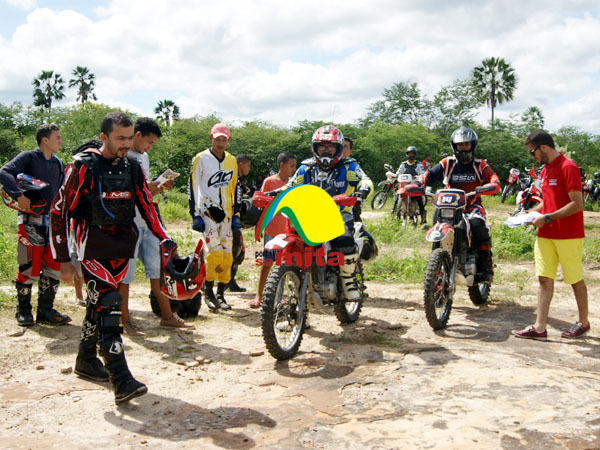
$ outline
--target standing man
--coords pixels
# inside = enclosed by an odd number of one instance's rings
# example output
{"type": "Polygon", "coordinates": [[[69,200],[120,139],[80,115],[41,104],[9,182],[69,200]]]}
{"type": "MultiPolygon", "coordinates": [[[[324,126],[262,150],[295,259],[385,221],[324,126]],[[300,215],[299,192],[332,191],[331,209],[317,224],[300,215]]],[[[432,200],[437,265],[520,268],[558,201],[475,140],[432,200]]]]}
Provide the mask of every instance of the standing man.
{"type": "MultiPolygon", "coordinates": [[[[269,192],[280,188],[288,183],[289,179],[296,171],[296,158],[291,152],[283,152],[278,155],[277,161],[279,169],[277,174],[270,176],[265,179],[261,189],[262,192],[269,192]]],[[[277,214],[264,231],[264,246],[277,235],[285,232],[285,217],[277,214]]],[[[259,308],[261,304],[261,300],[266,282],[271,266],[266,264],[261,264],[257,293],[254,299],[250,301],[249,306],[252,308],[259,308]]],[[[274,255],[267,255],[263,250],[263,260],[268,259],[275,260],[274,255]]]]}
{"type": "Polygon", "coordinates": [[[231,278],[233,231],[241,229],[241,222],[238,215],[234,212],[238,174],[236,158],[226,151],[230,136],[230,130],[224,123],[218,123],[213,126],[210,133],[211,147],[197,154],[192,161],[190,182],[188,187],[190,212],[193,218],[193,229],[204,234],[208,251],[206,262],[205,299],[208,307],[214,311],[218,309],[230,310],[231,306],[225,301],[224,292],[231,278]],[[218,281],[216,297],[213,290],[215,281],[218,281]]]}
{"type": "MultiPolygon", "coordinates": [[[[240,214],[240,218],[245,212],[246,204],[241,201],[245,198],[250,198],[251,189],[246,186],[241,178],[249,174],[251,166],[251,158],[245,154],[238,154],[236,158],[238,170],[238,181],[236,189],[236,212],[240,214]]],[[[235,278],[239,266],[243,263],[245,256],[245,251],[242,233],[241,229],[237,230],[233,230],[233,243],[232,248],[233,262],[231,268],[231,279],[227,287],[230,292],[246,292],[246,288],[239,286],[235,278]]]]}
{"type": "Polygon", "coordinates": [[[9,196],[18,202],[18,232],[17,255],[18,267],[15,284],[17,292],[16,320],[19,326],[30,326],[34,324],[32,313],[31,296],[33,282],[38,283],[38,308],[36,314],[36,322],[54,325],[62,325],[72,321],[69,317],[60,313],[53,308],[54,300],[60,281],[60,272],[61,264],[53,260],[49,242],[49,213],[52,202],[62,183],[64,176],[64,164],[56,155],[62,143],[59,126],[52,124],[43,124],[36,129],[37,149],[20,153],[0,170],[0,182],[9,196]],[[46,187],[38,191],[44,206],[40,214],[26,213],[31,210],[31,201],[26,192],[18,187],[16,177],[20,174],[26,174],[47,183],[46,187]]]}
{"type": "Polygon", "coordinates": [[[120,322],[122,298],[118,288],[127,271],[129,260],[134,255],[138,234],[134,221],[136,205],[150,230],[161,240],[170,239],[160,221],[145,180],[143,171],[135,159],[126,157],[134,138],[134,127],[129,117],[122,112],[113,112],[106,115],[102,121],[100,137],[102,141],[101,148],[89,147],[75,155],[73,163],[67,168],[65,180],[52,205],[51,214],[51,242],[54,258],[64,263],[65,272],[73,273],[75,269],[70,261],[68,244],[69,220],[73,219],[73,230],[76,241],[77,259],[82,261],[82,270],[87,289],[87,304],[74,372],[79,376],[98,381],[110,380],[114,390],[116,403],[121,404],[146,393],[147,387],[133,378],[128,368],[122,343],[120,322]],[[96,355],[96,344],[104,361],[104,367],[96,355]]]}
{"type": "Polygon", "coordinates": [[[541,173],[543,202],[534,208],[543,214],[532,222],[538,229],[534,250],[536,270],[539,282],[536,322],[522,330],[512,330],[516,337],[543,340],[547,338],[546,325],[554,289],[554,280],[556,276],[558,263],[560,263],[564,276],[564,281],[572,286],[578,309],[578,320],[570,329],[560,334],[564,338],[579,338],[590,330],[590,324],[588,318],[588,301],[587,288],[583,279],[582,261],[584,232],[583,213],[583,202],[580,172],[577,165],[556,150],[552,136],[539,128],[528,135],[525,144],[532,158],[544,166],[541,173]]]}
{"type": "MultiPolygon", "coordinates": [[[[119,292],[123,299],[121,319],[125,334],[129,336],[145,336],[145,334],[131,319],[128,307],[129,291],[129,285],[134,281],[137,257],[141,260],[145,269],[146,278],[150,279],[151,289],[157,299],[161,313],[160,327],[191,327],[180,318],[174,315],[171,309],[170,302],[160,289],[160,272],[159,241],[148,228],[137,207],[134,220],[139,234],[136,246],[134,258],[130,260],[128,270],[119,288],[119,292]]],[[[146,181],[148,189],[153,197],[165,190],[172,189],[175,180],[169,180],[161,185],[156,181],[152,181],[150,177],[150,168],[149,157],[147,153],[160,138],[162,134],[159,126],[153,119],[142,117],[135,122],[134,129],[134,136],[132,146],[127,155],[137,161],[141,167],[146,181]]]]}

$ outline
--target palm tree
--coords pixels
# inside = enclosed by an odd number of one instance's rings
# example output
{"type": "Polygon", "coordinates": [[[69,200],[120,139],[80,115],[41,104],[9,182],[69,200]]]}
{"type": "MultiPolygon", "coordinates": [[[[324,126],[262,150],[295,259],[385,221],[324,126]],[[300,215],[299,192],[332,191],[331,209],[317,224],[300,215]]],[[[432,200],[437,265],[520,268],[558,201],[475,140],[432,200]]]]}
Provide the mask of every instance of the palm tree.
{"type": "Polygon", "coordinates": [[[95,75],[89,71],[88,67],[78,66],[72,72],[73,77],[69,82],[69,87],[77,87],[77,100],[84,104],[88,99],[97,100],[96,96],[93,92],[95,85],[95,75]]]}
{"type": "Polygon", "coordinates": [[[34,87],[33,97],[35,106],[39,106],[48,110],[51,109],[53,99],[59,100],[65,97],[64,90],[64,82],[61,75],[52,71],[43,71],[33,80],[32,84],[34,87]]]}
{"type": "Polygon", "coordinates": [[[173,120],[179,120],[179,107],[171,100],[166,99],[158,102],[157,106],[155,107],[154,111],[157,115],[157,118],[165,122],[168,126],[172,125],[173,120]]]}
{"type": "Polygon", "coordinates": [[[498,105],[513,99],[513,94],[516,89],[518,82],[514,69],[503,58],[495,57],[491,57],[483,60],[480,66],[476,66],[473,70],[473,78],[476,87],[479,91],[483,101],[491,108],[491,118],[493,124],[494,118],[494,109],[498,105]]]}

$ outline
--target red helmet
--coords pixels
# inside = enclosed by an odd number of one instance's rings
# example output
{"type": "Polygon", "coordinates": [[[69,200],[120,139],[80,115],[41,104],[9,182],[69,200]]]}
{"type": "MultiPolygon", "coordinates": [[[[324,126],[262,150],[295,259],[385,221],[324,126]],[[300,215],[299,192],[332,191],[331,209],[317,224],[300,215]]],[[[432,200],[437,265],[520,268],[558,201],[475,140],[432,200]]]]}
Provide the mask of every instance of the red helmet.
{"type": "Polygon", "coordinates": [[[344,138],[342,132],[332,125],[325,125],[316,130],[312,137],[312,151],[318,165],[322,168],[326,170],[333,168],[338,163],[342,156],[342,151],[344,142],[344,138]],[[336,145],[336,153],[332,156],[319,156],[317,150],[318,144],[327,144],[327,143],[336,145]]]}
{"type": "Polygon", "coordinates": [[[194,298],[199,291],[204,282],[206,270],[203,255],[203,241],[200,239],[194,252],[184,258],[180,258],[177,253],[177,245],[172,240],[163,240],[160,244],[161,266],[161,277],[160,282],[161,290],[166,297],[173,300],[186,300],[194,298]]]}
{"type": "Polygon", "coordinates": [[[26,174],[20,173],[15,177],[16,184],[18,188],[25,192],[22,194],[31,200],[31,206],[29,210],[24,210],[18,207],[18,201],[14,199],[6,192],[4,188],[0,188],[0,195],[4,203],[11,208],[21,212],[34,215],[38,215],[42,214],[47,204],[46,200],[42,198],[39,192],[41,190],[48,186],[48,183],[26,174]]]}

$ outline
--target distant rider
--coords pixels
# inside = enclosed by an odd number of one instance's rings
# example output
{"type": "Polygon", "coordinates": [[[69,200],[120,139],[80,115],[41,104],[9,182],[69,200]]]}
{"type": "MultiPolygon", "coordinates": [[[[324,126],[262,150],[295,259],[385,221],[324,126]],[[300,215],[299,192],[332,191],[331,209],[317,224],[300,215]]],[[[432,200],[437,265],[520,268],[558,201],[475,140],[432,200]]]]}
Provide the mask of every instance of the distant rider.
{"type": "MultiPolygon", "coordinates": [[[[423,165],[415,159],[418,152],[416,146],[409,146],[406,150],[406,154],[407,160],[402,163],[399,167],[396,173],[397,176],[403,174],[410,174],[414,178],[424,173],[423,165]]],[[[421,216],[421,224],[424,224],[426,221],[426,213],[424,204],[423,197],[414,197],[419,207],[419,211],[421,216]]]]}

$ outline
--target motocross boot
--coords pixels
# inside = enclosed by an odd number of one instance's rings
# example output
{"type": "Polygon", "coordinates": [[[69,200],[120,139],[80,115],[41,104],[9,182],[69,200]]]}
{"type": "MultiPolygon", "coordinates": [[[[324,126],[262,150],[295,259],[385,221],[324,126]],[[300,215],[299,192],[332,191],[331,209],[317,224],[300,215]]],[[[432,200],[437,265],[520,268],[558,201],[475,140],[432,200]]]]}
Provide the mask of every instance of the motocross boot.
{"type": "Polygon", "coordinates": [[[205,301],[207,305],[210,310],[215,311],[219,309],[220,305],[213,291],[214,285],[214,281],[205,281],[204,286],[205,301]]]}
{"type": "Polygon", "coordinates": [[[360,300],[361,295],[356,282],[355,275],[356,265],[358,258],[358,253],[347,255],[344,256],[344,265],[340,266],[340,275],[342,283],[343,291],[345,298],[350,301],[356,301],[360,300]]]}
{"type": "Polygon", "coordinates": [[[34,320],[32,314],[31,295],[32,285],[16,282],[17,298],[17,305],[15,317],[19,326],[30,326],[34,325],[34,320]]]}
{"type": "Polygon", "coordinates": [[[492,254],[491,250],[477,250],[477,273],[475,279],[475,283],[491,284],[493,280],[493,269],[492,254]]]}
{"type": "Polygon", "coordinates": [[[422,212],[424,213],[421,213],[421,225],[426,224],[427,221],[426,216],[426,212],[422,212]]]}
{"type": "Polygon", "coordinates": [[[97,318],[94,318],[95,312],[91,306],[86,309],[86,314],[83,321],[79,347],[74,370],[75,375],[95,381],[109,381],[109,376],[100,360],[97,356],[97,347],[98,335],[97,318]]]}
{"type": "Polygon", "coordinates": [[[72,320],[69,316],[61,314],[53,308],[54,299],[60,283],[60,281],[43,275],[39,279],[38,298],[38,307],[36,315],[36,322],[52,325],[63,325],[70,322],[72,320]]]}
{"type": "Polygon", "coordinates": [[[224,297],[224,292],[228,285],[228,283],[223,283],[219,282],[217,286],[217,293],[216,298],[220,309],[227,310],[231,310],[231,306],[227,303],[224,297]]]}

